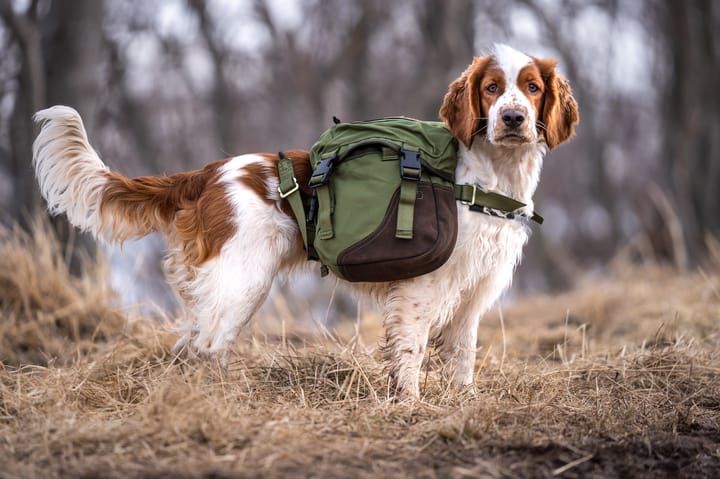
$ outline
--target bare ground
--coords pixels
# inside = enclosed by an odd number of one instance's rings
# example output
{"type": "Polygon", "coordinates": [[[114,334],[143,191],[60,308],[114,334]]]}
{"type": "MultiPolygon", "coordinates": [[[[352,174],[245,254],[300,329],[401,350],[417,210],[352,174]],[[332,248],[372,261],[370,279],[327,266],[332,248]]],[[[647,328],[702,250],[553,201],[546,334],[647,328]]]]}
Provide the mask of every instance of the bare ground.
{"type": "Polygon", "coordinates": [[[9,231],[0,232],[0,478],[11,477],[563,477],[716,477],[720,476],[720,278],[718,264],[687,274],[655,267],[614,266],[611,278],[580,281],[575,290],[563,295],[521,298],[487,316],[481,324],[475,391],[453,391],[432,355],[423,374],[421,401],[397,403],[388,399],[387,382],[376,348],[382,330],[377,317],[368,312],[358,326],[345,322],[330,331],[292,330],[290,318],[260,317],[254,335],[242,338],[227,370],[207,361],[174,357],[170,351],[175,338],[159,320],[132,316],[115,309],[105,266],[93,264],[80,279],[69,276],[56,246],[40,226],[32,237],[9,231]]]}

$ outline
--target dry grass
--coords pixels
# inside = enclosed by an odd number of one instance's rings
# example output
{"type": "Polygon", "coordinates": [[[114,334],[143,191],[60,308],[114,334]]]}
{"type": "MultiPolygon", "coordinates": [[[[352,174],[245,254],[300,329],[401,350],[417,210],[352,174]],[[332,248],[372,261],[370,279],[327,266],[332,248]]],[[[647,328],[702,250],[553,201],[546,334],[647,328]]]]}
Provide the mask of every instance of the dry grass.
{"type": "Polygon", "coordinates": [[[156,321],[128,317],[114,309],[103,266],[93,265],[81,279],[70,278],[55,245],[40,227],[32,238],[15,232],[3,232],[0,244],[0,477],[239,477],[270,476],[377,477],[400,476],[423,477],[710,477],[720,472],[720,278],[717,267],[688,275],[660,269],[617,269],[612,279],[589,282],[562,296],[522,299],[481,323],[476,392],[452,390],[429,358],[421,402],[397,404],[387,399],[387,382],[374,347],[380,330],[377,318],[367,313],[358,331],[346,323],[332,332],[280,332],[292,325],[276,318],[261,318],[258,335],[241,341],[227,371],[209,363],[174,357],[169,351],[175,338],[156,321]]]}

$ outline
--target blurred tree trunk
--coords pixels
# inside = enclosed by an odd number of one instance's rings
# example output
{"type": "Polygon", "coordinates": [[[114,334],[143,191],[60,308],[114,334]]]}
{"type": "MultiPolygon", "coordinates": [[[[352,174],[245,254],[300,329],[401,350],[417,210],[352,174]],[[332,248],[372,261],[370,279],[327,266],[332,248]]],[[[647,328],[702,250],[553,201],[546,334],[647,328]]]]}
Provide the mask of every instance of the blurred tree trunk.
{"type": "MultiPolygon", "coordinates": [[[[43,23],[43,45],[47,91],[46,106],[61,104],[72,106],[80,113],[90,138],[92,138],[97,100],[100,89],[103,43],[102,23],[103,19],[103,2],[96,0],[54,0],[43,23]]],[[[62,243],[69,246],[71,271],[78,272],[82,255],[95,255],[95,242],[89,235],[77,233],[76,229],[69,224],[65,216],[53,218],[56,229],[62,243]]]]}
{"type": "MultiPolygon", "coordinates": [[[[65,104],[75,107],[82,116],[89,131],[92,131],[96,99],[99,93],[102,38],[103,2],[96,0],[56,0],[51,2],[47,13],[40,14],[39,1],[33,0],[24,14],[15,13],[11,0],[5,0],[0,3],[0,14],[12,33],[13,40],[18,49],[19,71],[17,80],[18,90],[11,118],[11,167],[18,207],[13,213],[22,226],[28,227],[29,215],[34,214],[41,204],[31,164],[31,149],[36,130],[32,120],[33,113],[44,107],[56,104],[65,104]]],[[[86,253],[94,254],[94,242],[88,237],[74,238],[74,230],[63,216],[54,220],[62,242],[73,247],[71,268],[78,272],[79,256],[75,252],[78,246],[86,253]]]]}
{"type": "Polygon", "coordinates": [[[717,93],[720,74],[720,4],[711,0],[659,2],[652,5],[657,9],[657,29],[664,43],[668,78],[658,97],[664,125],[663,169],[684,231],[689,262],[695,264],[701,261],[707,254],[706,235],[720,235],[720,197],[718,190],[720,183],[720,97],[717,93]]]}
{"type": "Polygon", "coordinates": [[[466,1],[425,0],[418,9],[418,22],[423,35],[419,36],[425,44],[421,48],[422,53],[417,62],[417,71],[411,80],[414,84],[411,91],[417,92],[420,98],[437,98],[437,102],[427,102],[427,106],[421,118],[436,119],[450,79],[445,75],[428,74],[434,71],[446,72],[457,75],[466,68],[474,53],[475,25],[475,3],[466,1]]]}
{"type": "Polygon", "coordinates": [[[188,0],[188,5],[198,18],[200,34],[206,46],[208,53],[212,60],[213,72],[213,83],[211,99],[214,115],[215,130],[219,144],[223,151],[229,151],[234,149],[233,140],[233,127],[232,116],[233,106],[231,100],[231,87],[226,80],[227,50],[215,37],[215,28],[210,17],[207,4],[204,0],[188,0]]]}
{"type": "Polygon", "coordinates": [[[369,108],[370,90],[369,72],[372,67],[370,55],[370,44],[373,28],[378,26],[379,22],[378,18],[381,14],[377,11],[376,2],[365,1],[357,5],[360,11],[355,22],[347,33],[346,44],[344,51],[344,71],[349,89],[349,96],[348,107],[356,119],[366,119],[374,116],[369,108]]]}
{"type": "MultiPolygon", "coordinates": [[[[587,176],[581,180],[583,187],[592,201],[603,208],[608,214],[609,223],[608,238],[594,241],[586,241],[585,249],[594,251],[594,256],[609,257],[613,255],[622,236],[621,227],[621,210],[615,189],[608,175],[607,154],[608,142],[605,137],[612,134],[609,128],[614,126],[598,122],[597,105],[602,100],[596,97],[592,83],[584,79],[575,42],[564,33],[563,22],[568,22],[576,12],[564,15],[557,15],[555,11],[548,9],[544,2],[536,0],[518,0],[518,3],[528,8],[537,19],[544,30],[545,37],[560,55],[560,63],[572,85],[573,94],[580,107],[582,129],[595,133],[585,137],[586,145],[583,161],[589,167],[587,176]]],[[[597,4],[605,9],[612,21],[617,21],[617,7],[614,1],[597,4]]],[[[571,4],[566,4],[568,8],[576,8],[571,4]]]]}
{"type": "Polygon", "coordinates": [[[47,81],[47,105],[66,104],[74,107],[82,116],[90,137],[92,136],[97,99],[99,95],[103,54],[103,2],[96,0],[54,0],[43,26],[43,49],[46,62],[45,70],[47,81]]]}
{"type": "Polygon", "coordinates": [[[13,108],[10,118],[10,165],[9,169],[14,185],[14,200],[10,212],[23,227],[27,228],[31,222],[31,217],[40,207],[39,192],[31,165],[31,147],[34,136],[34,128],[32,114],[43,106],[45,97],[45,82],[44,63],[41,42],[41,34],[38,22],[38,1],[32,2],[25,14],[18,14],[13,11],[12,0],[3,0],[0,4],[0,15],[11,33],[13,43],[17,50],[19,69],[17,75],[17,91],[13,108]]]}

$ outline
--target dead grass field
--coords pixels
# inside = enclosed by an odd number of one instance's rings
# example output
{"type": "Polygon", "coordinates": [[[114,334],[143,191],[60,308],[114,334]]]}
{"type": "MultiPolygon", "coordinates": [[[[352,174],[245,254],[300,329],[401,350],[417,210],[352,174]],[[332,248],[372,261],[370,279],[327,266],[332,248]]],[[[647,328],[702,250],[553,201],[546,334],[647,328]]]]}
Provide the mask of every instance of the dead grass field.
{"type": "Polygon", "coordinates": [[[481,324],[475,392],[451,390],[431,356],[422,380],[422,401],[398,404],[387,399],[387,383],[376,349],[381,330],[377,316],[366,314],[358,328],[345,322],[332,331],[302,332],[276,317],[258,317],[254,335],[242,340],[227,371],[206,362],[176,358],[169,352],[175,338],[157,321],[131,317],[115,309],[104,266],[93,265],[81,279],[69,277],[57,248],[40,229],[32,238],[8,231],[0,233],[0,477],[214,477],[718,477],[720,473],[720,270],[717,265],[685,274],[658,268],[615,267],[611,278],[581,282],[574,291],[559,296],[522,298],[485,318],[481,324]]]}

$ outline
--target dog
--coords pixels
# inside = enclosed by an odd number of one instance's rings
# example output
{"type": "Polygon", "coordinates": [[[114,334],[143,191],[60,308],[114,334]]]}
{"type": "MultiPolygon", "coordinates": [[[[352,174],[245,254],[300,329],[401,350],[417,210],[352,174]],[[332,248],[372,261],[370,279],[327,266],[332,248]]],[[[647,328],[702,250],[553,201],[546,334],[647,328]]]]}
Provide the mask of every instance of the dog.
{"type": "MultiPolygon", "coordinates": [[[[40,188],[51,214],[65,213],[72,224],[99,237],[119,242],[160,230],[167,241],[166,275],[186,309],[185,332],[176,347],[216,356],[226,353],[268,295],[274,277],[309,264],[298,227],[287,202],[278,195],[277,154],[248,154],[210,163],[202,169],[169,175],[129,178],[109,170],[90,145],[80,115],[70,107],[56,106],[37,112],[34,118],[42,126],[33,146],[33,163],[40,188]]],[[[375,298],[383,311],[386,361],[394,393],[399,397],[419,396],[419,376],[426,347],[433,344],[458,387],[473,385],[478,321],[509,286],[530,231],[522,215],[507,218],[477,213],[458,203],[458,240],[447,263],[431,273],[405,280],[381,283],[347,283],[347,287],[375,298]]],[[[534,58],[505,45],[496,45],[489,55],[474,58],[470,66],[450,85],[438,114],[459,144],[456,182],[476,184],[526,203],[525,216],[532,216],[534,194],[545,153],[571,138],[579,120],[578,107],[567,80],[558,74],[555,60],[534,58]]],[[[307,151],[297,150],[285,152],[292,161],[300,184],[307,185],[311,172],[307,151]]]]}

